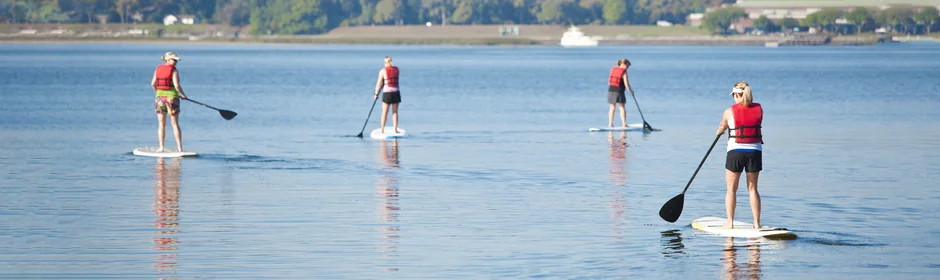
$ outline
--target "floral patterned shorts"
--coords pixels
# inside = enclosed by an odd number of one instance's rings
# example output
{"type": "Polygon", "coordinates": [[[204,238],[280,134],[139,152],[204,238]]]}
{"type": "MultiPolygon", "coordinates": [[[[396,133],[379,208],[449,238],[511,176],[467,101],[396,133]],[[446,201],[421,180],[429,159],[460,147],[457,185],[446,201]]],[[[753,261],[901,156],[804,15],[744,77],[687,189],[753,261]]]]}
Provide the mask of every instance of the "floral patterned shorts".
{"type": "Polygon", "coordinates": [[[155,103],[155,114],[168,114],[172,115],[179,114],[180,110],[179,108],[180,104],[180,99],[171,97],[161,96],[157,96],[155,103]]]}

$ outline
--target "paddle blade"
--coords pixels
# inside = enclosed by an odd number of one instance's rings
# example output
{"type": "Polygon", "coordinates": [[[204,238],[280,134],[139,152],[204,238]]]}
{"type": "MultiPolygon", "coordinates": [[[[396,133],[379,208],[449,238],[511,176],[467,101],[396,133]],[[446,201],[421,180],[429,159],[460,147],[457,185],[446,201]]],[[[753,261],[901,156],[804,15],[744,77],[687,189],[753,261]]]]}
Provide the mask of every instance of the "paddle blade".
{"type": "Polygon", "coordinates": [[[644,121],[644,128],[645,130],[654,131],[660,131],[659,129],[655,129],[651,127],[648,123],[644,121]]]}
{"type": "Polygon", "coordinates": [[[662,219],[668,222],[672,223],[676,222],[679,218],[683,209],[684,203],[684,193],[683,193],[676,196],[665,203],[660,210],[659,214],[662,219]]]}
{"type": "Polygon", "coordinates": [[[360,133],[355,137],[362,138],[363,138],[363,133],[362,132],[360,133]]]}
{"type": "Polygon", "coordinates": [[[237,114],[237,113],[232,111],[226,110],[219,110],[220,115],[226,120],[230,120],[234,118],[237,114]]]}

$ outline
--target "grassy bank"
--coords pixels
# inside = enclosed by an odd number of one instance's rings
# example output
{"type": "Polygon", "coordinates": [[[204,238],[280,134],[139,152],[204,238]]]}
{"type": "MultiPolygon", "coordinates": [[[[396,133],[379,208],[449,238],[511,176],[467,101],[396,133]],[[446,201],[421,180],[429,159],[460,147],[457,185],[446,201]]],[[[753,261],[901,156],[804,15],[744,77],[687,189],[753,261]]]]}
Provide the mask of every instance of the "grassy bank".
{"type": "Polygon", "coordinates": [[[0,33],[7,34],[18,34],[25,30],[34,30],[39,33],[46,33],[54,31],[61,31],[72,34],[90,33],[111,32],[126,32],[134,29],[145,31],[152,34],[163,33],[177,33],[198,34],[221,31],[233,32],[238,31],[242,32],[246,31],[244,27],[239,27],[224,25],[199,24],[195,25],[166,25],[154,23],[138,24],[122,24],[118,23],[102,24],[79,24],[0,24],[0,33]]]}
{"type": "MultiPolygon", "coordinates": [[[[389,38],[405,38],[412,37],[435,38],[452,38],[456,37],[467,38],[500,37],[499,28],[503,25],[469,25],[427,26],[414,25],[410,26],[369,26],[341,27],[333,30],[322,36],[329,37],[389,38]]],[[[669,36],[695,36],[708,35],[708,32],[697,27],[685,26],[674,26],[668,27],[624,25],[585,25],[577,27],[588,36],[614,37],[619,36],[644,37],[669,36]]],[[[518,37],[537,39],[560,39],[569,26],[565,25],[518,25],[520,33],[518,37]]]]}
{"type": "MultiPolygon", "coordinates": [[[[381,26],[366,26],[340,27],[322,35],[306,35],[331,38],[496,38],[502,37],[541,38],[551,38],[560,39],[569,26],[563,25],[518,25],[520,32],[519,36],[501,36],[498,31],[502,25],[457,25],[439,26],[410,25],[400,26],[385,25],[381,26]]],[[[32,32],[39,34],[96,34],[104,32],[123,33],[133,30],[145,31],[150,36],[159,36],[159,34],[174,34],[201,35],[218,32],[248,34],[247,28],[221,25],[209,25],[205,24],[189,25],[133,24],[0,24],[0,34],[15,35],[23,35],[32,32]]],[[[589,36],[626,36],[643,37],[666,36],[685,36],[708,35],[703,29],[687,26],[673,26],[669,27],[618,25],[586,25],[578,27],[589,36]]]]}
{"type": "Polygon", "coordinates": [[[876,44],[885,39],[880,36],[874,35],[862,34],[864,35],[847,35],[837,36],[831,37],[829,44],[834,45],[871,45],[876,44]]]}
{"type": "MultiPolygon", "coordinates": [[[[558,45],[562,35],[570,27],[563,25],[519,25],[519,36],[500,36],[500,25],[396,26],[371,26],[341,27],[320,35],[248,35],[243,28],[217,25],[176,25],[166,26],[158,24],[94,24],[0,25],[0,42],[35,42],[39,43],[104,42],[158,43],[163,42],[186,43],[267,43],[318,44],[391,44],[458,45],[558,45]]],[[[783,45],[861,45],[878,43],[878,37],[873,35],[851,36],[839,36],[809,35],[810,39],[775,35],[759,36],[742,35],[728,36],[714,36],[699,28],[687,26],[631,26],[585,25],[579,27],[586,35],[599,38],[601,45],[762,45],[766,42],[779,42],[783,45]]]]}
{"type": "Polygon", "coordinates": [[[652,26],[586,26],[582,28],[582,31],[591,36],[618,37],[676,37],[699,36],[707,36],[711,33],[701,28],[696,27],[680,25],[666,27],[652,26]]]}
{"type": "Polygon", "coordinates": [[[265,37],[232,39],[234,38],[208,38],[192,39],[181,37],[94,37],[72,38],[50,37],[0,37],[0,43],[272,43],[295,44],[379,44],[402,45],[536,45],[543,44],[542,41],[520,38],[428,38],[424,39],[418,38],[332,38],[310,37],[265,37]]]}
{"type": "Polygon", "coordinates": [[[388,44],[411,45],[538,45],[543,43],[541,41],[523,38],[336,38],[314,37],[306,38],[260,38],[244,39],[226,40],[230,42],[247,42],[270,43],[297,43],[320,44],[388,44]]]}

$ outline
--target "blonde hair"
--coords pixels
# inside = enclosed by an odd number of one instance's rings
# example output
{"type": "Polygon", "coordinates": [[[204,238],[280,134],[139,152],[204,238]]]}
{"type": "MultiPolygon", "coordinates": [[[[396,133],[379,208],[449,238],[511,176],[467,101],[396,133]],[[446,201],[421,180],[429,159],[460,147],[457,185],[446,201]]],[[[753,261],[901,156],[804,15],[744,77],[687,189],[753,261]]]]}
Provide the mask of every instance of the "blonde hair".
{"type": "Polygon", "coordinates": [[[743,90],[742,91],[742,97],[741,104],[745,106],[750,106],[753,102],[753,98],[752,91],[749,85],[744,81],[740,81],[740,82],[735,83],[734,88],[743,90]]]}
{"type": "Polygon", "coordinates": [[[386,56],[384,60],[385,64],[389,65],[387,66],[391,66],[393,65],[392,62],[392,58],[390,56],[386,56]]]}

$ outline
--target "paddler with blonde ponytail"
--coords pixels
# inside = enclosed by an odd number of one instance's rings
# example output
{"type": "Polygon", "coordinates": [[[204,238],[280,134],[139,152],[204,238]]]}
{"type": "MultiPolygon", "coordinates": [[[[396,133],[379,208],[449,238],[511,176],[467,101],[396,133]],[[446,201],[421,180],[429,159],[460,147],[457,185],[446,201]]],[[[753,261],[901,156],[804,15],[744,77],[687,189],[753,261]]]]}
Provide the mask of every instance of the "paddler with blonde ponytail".
{"type": "Polygon", "coordinates": [[[727,221],[726,228],[733,228],[734,213],[736,204],[736,193],[742,170],[746,172],[746,179],[753,219],[753,228],[760,228],[761,199],[758,190],[758,181],[759,173],[762,169],[762,136],[761,132],[763,112],[761,105],[753,102],[753,95],[751,87],[743,81],[734,84],[731,94],[736,103],[724,111],[717,133],[718,136],[728,130],[729,138],[727,146],[726,166],[726,182],[727,186],[726,199],[726,207],[727,221]]]}
{"type": "Polygon", "coordinates": [[[379,71],[374,98],[378,100],[380,91],[381,89],[383,104],[382,109],[381,126],[381,130],[384,134],[386,124],[387,116],[390,106],[392,110],[393,127],[395,133],[399,133],[398,126],[398,109],[401,98],[399,86],[399,71],[398,67],[392,64],[392,59],[390,56],[386,56],[384,62],[384,67],[379,71]]]}

